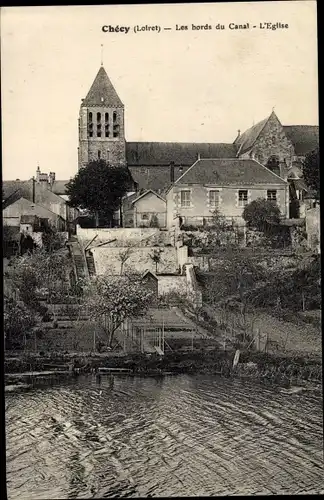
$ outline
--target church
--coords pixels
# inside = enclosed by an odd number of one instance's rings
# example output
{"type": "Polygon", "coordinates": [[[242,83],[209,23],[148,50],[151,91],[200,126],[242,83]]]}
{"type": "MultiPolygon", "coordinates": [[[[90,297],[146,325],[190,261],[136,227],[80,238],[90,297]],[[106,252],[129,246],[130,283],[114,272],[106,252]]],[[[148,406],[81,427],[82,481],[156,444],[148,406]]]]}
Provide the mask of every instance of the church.
{"type": "MultiPolygon", "coordinates": [[[[124,106],[103,66],[101,66],[86,97],[81,101],[79,123],[78,168],[85,166],[89,160],[103,159],[113,165],[127,165],[132,175],[136,192],[133,197],[128,199],[125,205],[125,214],[130,215],[135,201],[140,198],[143,205],[143,194],[148,191],[147,203],[152,204],[153,196],[164,197],[173,184],[184,178],[184,173],[194,165],[198,160],[207,159],[217,160],[216,163],[222,170],[220,174],[223,178],[232,178],[232,185],[241,182],[241,190],[248,193],[244,181],[232,175],[239,164],[247,173],[250,164],[250,169],[257,173],[256,183],[269,183],[269,189],[264,192],[273,191],[270,186],[278,184],[282,187],[282,180],[287,183],[290,198],[295,198],[301,201],[307,189],[302,180],[302,162],[306,154],[318,147],[319,135],[318,126],[297,125],[283,126],[274,110],[266,118],[242,133],[238,131],[232,143],[190,143],[168,142],[128,142],[125,137],[124,106]],[[269,171],[275,175],[269,177],[269,171]]],[[[144,211],[143,225],[149,223],[150,215],[155,211],[148,206],[144,211]]],[[[282,212],[284,217],[289,217],[289,198],[282,212]]],[[[140,223],[132,218],[130,225],[140,223]]],[[[177,213],[174,206],[171,213],[177,213]]],[[[216,165],[210,162],[211,169],[216,165]]],[[[196,213],[198,218],[204,214],[196,213]]],[[[214,184],[217,180],[208,180],[214,184]]],[[[161,218],[160,212],[155,215],[161,218]]],[[[290,216],[300,216],[297,213],[290,216]]],[[[169,211],[166,204],[165,211],[169,211]]]]}
{"type": "MultiPolygon", "coordinates": [[[[181,212],[184,219],[190,214],[191,221],[199,221],[210,214],[212,208],[226,209],[228,216],[239,217],[245,204],[260,196],[276,201],[280,206],[284,218],[304,217],[303,211],[290,209],[294,201],[301,205],[307,190],[302,178],[302,162],[306,155],[319,145],[319,126],[299,125],[282,125],[274,110],[266,118],[242,133],[233,134],[233,143],[133,142],[127,142],[125,135],[125,108],[102,64],[88,93],[81,103],[79,114],[78,168],[85,166],[90,160],[103,159],[113,165],[127,165],[133,178],[133,192],[126,197],[123,206],[123,226],[148,226],[153,216],[164,226],[181,212]],[[204,188],[191,193],[193,180],[204,188]]],[[[46,192],[52,198],[57,195],[61,204],[66,201],[65,187],[69,180],[55,180],[55,172],[48,175],[38,171],[34,181],[3,181],[3,201],[10,205],[13,194],[16,200],[20,195],[34,203],[32,192],[34,184],[42,193],[42,204],[55,211],[52,206],[58,200],[46,200],[46,192]],[[28,193],[22,192],[28,182],[28,193]]]]}

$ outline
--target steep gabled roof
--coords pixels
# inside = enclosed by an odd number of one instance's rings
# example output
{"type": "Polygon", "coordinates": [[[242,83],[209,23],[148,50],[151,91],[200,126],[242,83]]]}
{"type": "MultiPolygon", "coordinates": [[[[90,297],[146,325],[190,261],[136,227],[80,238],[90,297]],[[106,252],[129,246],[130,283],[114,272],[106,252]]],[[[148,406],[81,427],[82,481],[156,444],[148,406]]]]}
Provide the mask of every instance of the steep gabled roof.
{"type": "Polygon", "coordinates": [[[294,146],[296,154],[297,155],[303,156],[317,148],[319,145],[319,126],[299,125],[293,125],[289,126],[283,126],[286,135],[291,141],[294,146]]]}
{"type": "Polygon", "coordinates": [[[276,185],[281,184],[285,185],[288,184],[284,180],[256,161],[251,159],[241,159],[235,158],[233,159],[205,159],[197,160],[180,178],[175,181],[175,185],[188,184],[197,184],[206,185],[210,184],[220,186],[225,186],[238,185],[243,187],[264,184],[276,185]]]}
{"type": "Polygon", "coordinates": [[[270,116],[259,122],[247,130],[242,134],[235,139],[234,143],[238,148],[238,153],[242,154],[247,151],[252,147],[259,136],[261,132],[272,115],[276,116],[273,111],[270,116]]]}
{"type": "Polygon", "coordinates": [[[83,101],[81,105],[82,107],[101,106],[123,107],[123,104],[120,99],[105,70],[103,66],[101,66],[89,91],[86,97],[83,101]]]}
{"type": "MultiPolygon", "coordinates": [[[[138,188],[146,190],[146,191],[150,189],[157,193],[161,195],[171,184],[170,166],[167,165],[163,166],[158,166],[150,165],[148,166],[130,166],[129,169],[133,178],[134,182],[138,183],[138,188]]],[[[180,177],[188,167],[178,167],[180,166],[174,168],[174,180],[180,177]]]]}
{"type": "Polygon", "coordinates": [[[16,201],[22,197],[28,199],[32,199],[32,180],[27,181],[3,181],[2,186],[3,196],[3,200],[2,207],[3,209],[12,204],[16,201]]]}
{"type": "Polygon", "coordinates": [[[69,180],[55,180],[52,187],[51,191],[56,194],[59,195],[65,194],[66,192],[66,185],[68,184],[69,180]]]}
{"type": "Polygon", "coordinates": [[[228,158],[235,157],[237,149],[234,144],[218,143],[189,143],[167,142],[126,142],[126,157],[128,166],[152,166],[169,165],[172,161],[176,165],[190,166],[196,161],[199,155],[205,158],[228,158]]]}
{"type": "Polygon", "coordinates": [[[157,193],[152,190],[153,189],[148,189],[143,193],[132,201],[132,205],[133,204],[145,196],[150,193],[156,196],[164,202],[165,202],[165,199],[157,193]]]}

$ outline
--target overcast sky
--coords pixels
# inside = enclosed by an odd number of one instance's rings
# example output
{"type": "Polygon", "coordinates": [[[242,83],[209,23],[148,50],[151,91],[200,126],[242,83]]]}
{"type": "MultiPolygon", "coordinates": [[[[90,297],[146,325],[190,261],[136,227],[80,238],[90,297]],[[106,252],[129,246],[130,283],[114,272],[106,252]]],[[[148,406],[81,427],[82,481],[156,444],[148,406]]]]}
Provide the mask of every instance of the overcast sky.
{"type": "Polygon", "coordinates": [[[2,119],[3,147],[3,179],[26,179],[34,175],[38,161],[43,172],[55,171],[58,179],[67,179],[77,172],[78,116],[81,99],[85,97],[100,66],[102,44],[104,44],[104,66],[125,106],[125,122],[126,139],[132,141],[233,142],[238,129],[244,130],[270,114],[273,106],[282,124],[318,124],[316,3],[312,1],[287,1],[210,4],[144,5],[60,7],[15,7],[2,9],[1,22],[2,119]],[[102,25],[130,26],[129,33],[102,33],[102,25]],[[289,28],[273,30],[259,29],[260,22],[288,23],[289,28]],[[163,31],[133,33],[136,25],[159,25],[163,31]],[[258,27],[245,30],[229,30],[230,22],[258,27]],[[214,29],[199,31],[190,29],[192,24],[199,25],[211,24],[214,29]],[[188,30],[175,31],[175,25],[188,25],[188,30]],[[225,25],[226,30],[215,30],[217,23],[225,25]],[[162,27],[171,27],[172,31],[164,31],[162,27]]]}

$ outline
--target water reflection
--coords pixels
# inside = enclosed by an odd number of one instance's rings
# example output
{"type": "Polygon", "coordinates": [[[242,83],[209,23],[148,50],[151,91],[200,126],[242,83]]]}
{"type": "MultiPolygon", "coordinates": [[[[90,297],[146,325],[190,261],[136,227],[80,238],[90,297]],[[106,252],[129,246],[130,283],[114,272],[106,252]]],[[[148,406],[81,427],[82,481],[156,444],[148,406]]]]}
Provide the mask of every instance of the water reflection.
{"type": "Polygon", "coordinates": [[[162,379],[122,377],[115,377],[113,385],[111,377],[103,375],[99,385],[95,376],[82,377],[68,384],[24,393],[8,394],[6,401],[7,481],[9,499],[74,498],[89,498],[206,495],[319,493],[324,490],[323,477],[322,405],[320,397],[313,392],[285,395],[275,389],[256,386],[240,382],[204,376],[181,376],[162,379]]]}

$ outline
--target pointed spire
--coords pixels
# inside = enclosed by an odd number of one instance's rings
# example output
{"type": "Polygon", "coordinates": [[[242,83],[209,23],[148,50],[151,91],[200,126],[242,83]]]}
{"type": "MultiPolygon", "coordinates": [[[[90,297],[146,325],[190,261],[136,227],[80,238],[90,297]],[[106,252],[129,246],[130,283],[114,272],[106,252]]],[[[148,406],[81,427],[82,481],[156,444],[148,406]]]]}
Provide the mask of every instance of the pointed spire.
{"type": "Polygon", "coordinates": [[[103,44],[101,44],[101,68],[103,65],[103,44]]]}
{"type": "Polygon", "coordinates": [[[103,66],[101,66],[91,87],[86,97],[82,102],[81,106],[86,107],[90,106],[119,107],[123,107],[123,104],[120,99],[105,70],[103,66]]]}

